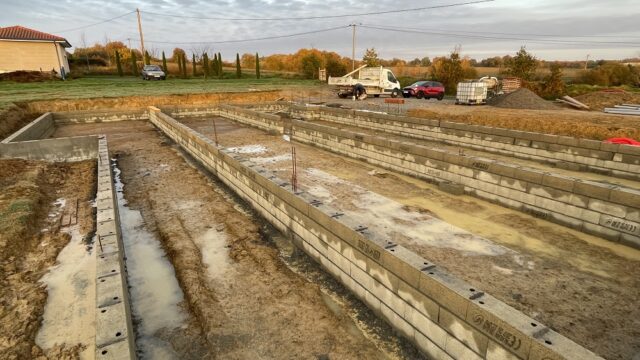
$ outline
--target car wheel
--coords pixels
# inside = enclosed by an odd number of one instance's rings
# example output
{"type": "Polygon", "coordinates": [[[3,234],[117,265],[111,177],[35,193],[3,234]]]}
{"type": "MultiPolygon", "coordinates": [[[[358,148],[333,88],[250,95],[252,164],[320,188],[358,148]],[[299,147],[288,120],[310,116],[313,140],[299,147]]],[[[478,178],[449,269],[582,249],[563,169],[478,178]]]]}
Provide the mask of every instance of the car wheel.
{"type": "Polygon", "coordinates": [[[374,95],[373,94],[374,98],[379,98],[380,95],[378,94],[374,95]]]}
{"type": "Polygon", "coordinates": [[[442,101],[444,98],[444,93],[440,93],[437,98],[438,101],[442,101]]]}
{"type": "Polygon", "coordinates": [[[392,94],[391,92],[391,96],[392,98],[396,98],[400,95],[400,91],[397,89],[393,89],[392,94]]]}
{"type": "Polygon", "coordinates": [[[420,91],[416,94],[416,98],[419,99],[421,99],[425,97],[424,93],[421,91],[420,91]]]}

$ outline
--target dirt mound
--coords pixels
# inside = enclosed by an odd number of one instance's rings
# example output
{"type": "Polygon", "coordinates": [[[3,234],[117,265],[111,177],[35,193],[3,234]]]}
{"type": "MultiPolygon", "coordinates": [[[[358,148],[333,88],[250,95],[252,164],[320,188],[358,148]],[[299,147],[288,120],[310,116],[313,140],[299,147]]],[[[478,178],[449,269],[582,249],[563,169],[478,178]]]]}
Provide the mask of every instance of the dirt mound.
{"type": "Polygon", "coordinates": [[[640,93],[634,93],[622,91],[618,92],[608,91],[600,91],[596,92],[592,92],[574,97],[579,101],[589,106],[594,110],[603,110],[607,107],[611,107],[625,103],[640,104],[640,93]]]}
{"type": "Polygon", "coordinates": [[[38,82],[47,81],[55,79],[55,75],[51,72],[29,71],[16,71],[12,72],[0,74],[0,81],[4,80],[8,81],[23,82],[38,82]]]}
{"type": "Polygon", "coordinates": [[[559,108],[557,106],[543,99],[530,90],[525,88],[521,88],[511,93],[500,95],[492,98],[487,101],[489,105],[502,108],[524,109],[541,110],[554,110],[559,108]]]}

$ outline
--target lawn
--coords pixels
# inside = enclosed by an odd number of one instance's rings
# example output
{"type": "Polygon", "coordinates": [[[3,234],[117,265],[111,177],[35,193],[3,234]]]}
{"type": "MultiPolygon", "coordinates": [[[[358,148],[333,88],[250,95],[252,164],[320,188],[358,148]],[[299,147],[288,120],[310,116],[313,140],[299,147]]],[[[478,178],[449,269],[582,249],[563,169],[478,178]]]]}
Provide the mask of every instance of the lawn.
{"type": "Polygon", "coordinates": [[[68,81],[55,81],[24,83],[5,81],[0,81],[0,111],[13,103],[38,100],[91,98],[100,97],[114,97],[144,95],[161,95],[184,94],[216,92],[241,92],[261,90],[286,89],[319,85],[319,82],[312,80],[286,79],[282,78],[250,79],[212,79],[192,78],[186,79],[172,78],[162,81],[144,81],[136,77],[100,76],[95,76],[66,80],[68,81]]]}

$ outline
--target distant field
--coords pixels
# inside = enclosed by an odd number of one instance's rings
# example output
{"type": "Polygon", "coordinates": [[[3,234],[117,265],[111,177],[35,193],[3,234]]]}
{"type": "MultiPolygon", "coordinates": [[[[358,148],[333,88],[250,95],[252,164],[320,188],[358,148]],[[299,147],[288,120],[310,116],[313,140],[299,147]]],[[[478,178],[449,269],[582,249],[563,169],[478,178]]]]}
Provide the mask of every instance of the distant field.
{"type": "Polygon", "coordinates": [[[0,109],[4,109],[12,103],[39,100],[70,99],[78,99],[100,97],[145,96],[192,94],[215,92],[241,92],[262,90],[287,89],[314,86],[320,83],[313,80],[306,80],[275,78],[261,79],[211,79],[207,80],[200,78],[187,79],[171,78],[164,81],[144,81],[137,77],[95,76],[68,80],[26,83],[20,83],[5,81],[0,81],[0,109]]]}
{"type": "MultiPolygon", "coordinates": [[[[403,77],[428,78],[430,71],[430,67],[410,67],[406,66],[404,67],[392,67],[393,72],[398,76],[403,77]]],[[[500,68],[496,67],[475,67],[479,77],[488,76],[499,76],[500,72],[500,68]]],[[[579,74],[582,69],[565,68],[563,71],[565,81],[574,80],[579,74]]],[[[549,69],[544,68],[537,71],[538,74],[543,76],[549,74],[549,69]]]]}

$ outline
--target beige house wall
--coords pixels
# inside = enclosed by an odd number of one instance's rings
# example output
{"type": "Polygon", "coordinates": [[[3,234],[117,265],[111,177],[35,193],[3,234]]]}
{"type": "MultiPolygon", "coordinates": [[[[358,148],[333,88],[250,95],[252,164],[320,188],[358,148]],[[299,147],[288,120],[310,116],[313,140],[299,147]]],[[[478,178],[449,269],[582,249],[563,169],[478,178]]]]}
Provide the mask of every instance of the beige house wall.
{"type": "Polygon", "coordinates": [[[67,73],[70,71],[65,49],[61,44],[52,42],[20,41],[16,41],[0,40],[0,73],[20,70],[45,71],[51,71],[53,68],[60,75],[60,68],[63,67],[67,73]]]}

